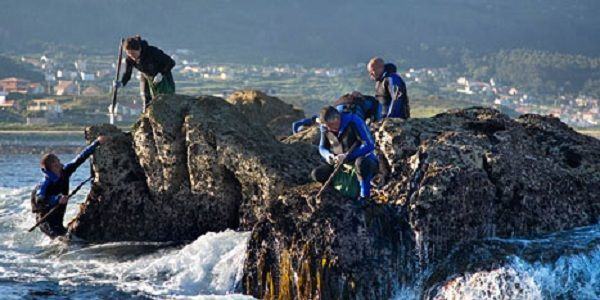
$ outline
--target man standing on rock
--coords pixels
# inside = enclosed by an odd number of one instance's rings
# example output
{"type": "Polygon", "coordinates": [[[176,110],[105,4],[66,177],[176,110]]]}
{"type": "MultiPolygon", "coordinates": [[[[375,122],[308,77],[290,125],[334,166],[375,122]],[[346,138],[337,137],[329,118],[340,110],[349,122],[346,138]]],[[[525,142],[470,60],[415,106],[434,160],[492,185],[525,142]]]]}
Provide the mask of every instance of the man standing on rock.
{"type": "Polygon", "coordinates": [[[326,106],[321,110],[319,118],[322,122],[320,126],[321,134],[319,148],[320,155],[328,162],[314,169],[311,174],[312,179],[318,182],[325,183],[334,170],[334,165],[344,163],[355,167],[359,179],[360,189],[359,204],[365,205],[370,196],[371,180],[378,170],[378,161],[374,153],[375,144],[364,121],[353,113],[341,113],[335,108],[331,106],[326,106]],[[353,151],[348,151],[356,144],[353,151]]]}
{"type": "Polygon", "coordinates": [[[175,94],[175,85],[171,71],[175,64],[173,59],[158,48],[150,45],[139,36],[130,37],[125,40],[124,48],[127,56],[126,61],[126,70],[122,77],[121,81],[115,81],[113,85],[118,88],[127,84],[131,77],[134,66],[141,73],[140,84],[140,93],[144,106],[144,110],[149,106],[153,98],[161,94],[175,94]]]}
{"type": "Polygon", "coordinates": [[[98,146],[107,142],[111,138],[104,136],[100,136],[73,160],[67,164],[63,165],[58,157],[52,153],[47,154],[42,157],[40,164],[44,179],[41,184],[37,186],[37,190],[32,200],[32,210],[36,215],[38,221],[57,205],[61,205],[39,226],[41,231],[53,239],[66,234],[67,230],[63,225],[63,220],[69,198],[69,184],[70,176],[76,171],[78,167],[90,157],[98,146]]]}
{"type": "Polygon", "coordinates": [[[407,94],[406,85],[402,78],[397,74],[396,65],[389,63],[385,64],[384,60],[378,57],[374,57],[369,62],[367,67],[370,77],[375,83],[375,96],[382,105],[382,112],[383,118],[399,118],[406,119],[410,117],[410,111],[409,102],[407,94]]]}

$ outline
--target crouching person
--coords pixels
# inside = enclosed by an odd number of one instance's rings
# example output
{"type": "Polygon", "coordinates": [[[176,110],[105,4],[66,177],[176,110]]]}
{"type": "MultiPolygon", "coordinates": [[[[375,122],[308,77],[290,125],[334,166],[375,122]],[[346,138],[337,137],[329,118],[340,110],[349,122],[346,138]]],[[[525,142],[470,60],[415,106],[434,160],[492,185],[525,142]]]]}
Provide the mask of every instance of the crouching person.
{"type": "Polygon", "coordinates": [[[371,180],[378,170],[378,162],[374,152],[375,146],[374,142],[364,121],[353,113],[341,113],[335,108],[331,106],[327,106],[322,109],[319,116],[321,121],[320,129],[321,133],[319,148],[320,154],[326,162],[313,170],[311,174],[312,179],[319,182],[324,183],[334,171],[335,165],[342,162],[355,168],[359,182],[360,188],[360,194],[358,199],[359,205],[365,205],[370,197],[371,180]],[[358,145],[350,152],[348,151],[356,144],[358,145]]]}
{"type": "Polygon", "coordinates": [[[69,181],[72,174],[76,171],[78,167],[90,157],[98,146],[109,140],[110,137],[100,136],[73,160],[67,164],[63,165],[58,157],[54,154],[50,153],[43,156],[40,163],[42,172],[44,176],[43,182],[36,187],[35,195],[32,200],[32,210],[36,215],[38,221],[57,205],[59,206],[39,227],[41,231],[53,239],[66,234],[67,230],[63,225],[63,220],[69,198],[69,181]]]}

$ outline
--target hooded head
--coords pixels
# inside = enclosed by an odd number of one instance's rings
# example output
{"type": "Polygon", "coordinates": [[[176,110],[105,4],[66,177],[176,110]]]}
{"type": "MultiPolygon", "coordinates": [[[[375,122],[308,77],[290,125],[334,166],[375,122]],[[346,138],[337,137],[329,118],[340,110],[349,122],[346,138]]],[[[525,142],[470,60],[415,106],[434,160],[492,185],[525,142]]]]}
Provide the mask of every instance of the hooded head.
{"type": "Polygon", "coordinates": [[[388,63],[384,65],[384,72],[383,76],[393,74],[397,72],[397,67],[392,63],[388,63]]]}

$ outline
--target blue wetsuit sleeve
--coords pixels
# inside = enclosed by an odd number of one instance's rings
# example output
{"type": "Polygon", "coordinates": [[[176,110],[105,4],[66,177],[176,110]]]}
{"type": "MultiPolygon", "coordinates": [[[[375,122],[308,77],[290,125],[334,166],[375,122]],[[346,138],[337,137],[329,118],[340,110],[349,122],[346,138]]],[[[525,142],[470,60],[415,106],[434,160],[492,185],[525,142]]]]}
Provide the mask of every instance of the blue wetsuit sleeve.
{"type": "Polygon", "coordinates": [[[99,144],[98,140],[93,142],[93,143],[88,146],[74,159],[70,162],[66,164],[65,165],[63,169],[69,175],[73,173],[85,160],[90,157],[95,150],[99,144]]]}
{"type": "Polygon", "coordinates": [[[387,117],[392,117],[390,118],[399,117],[394,114],[396,106],[400,103],[398,103],[398,99],[400,96],[400,92],[399,82],[392,76],[391,76],[387,78],[388,82],[388,91],[392,99],[387,113],[387,117]]]}
{"type": "Polygon", "coordinates": [[[371,152],[375,149],[375,144],[364,121],[355,116],[354,115],[352,121],[356,128],[362,142],[361,145],[356,148],[350,153],[347,155],[347,159],[350,161],[367,154],[371,152]]]}
{"type": "Polygon", "coordinates": [[[301,120],[293,122],[292,127],[292,133],[295,134],[297,133],[300,126],[302,126],[301,122],[303,121],[301,120]]]}
{"type": "Polygon", "coordinates": [[[392,96],[392,100],[389,107],[389,111],[387,113],[387,117],[394,118],[406,118],[405,114],[403,109],[406,104],[407,103],[403,103],[403,94],[405,90],[405,84],[403,80],[398,76],[390,76],[389,79],[388,91],[392,96]]]}
{"type": "Polygon", "coordinates": [[[292,128],[294,134],[298,132],[300,127],[303,126],[309,126],[314,124],[313,117],[309,118],[302,119],[293,123],[292,128]]]}
{"type": "Polygon", "coordinates": [[[329,143],[326,136],[326,130],[324,126],[320,126],[320,130],[321,132],[320,136],[319,151],[320,155],[327,161],[329,156],[332,155],[331,151],[328,149],[329,143]]]}

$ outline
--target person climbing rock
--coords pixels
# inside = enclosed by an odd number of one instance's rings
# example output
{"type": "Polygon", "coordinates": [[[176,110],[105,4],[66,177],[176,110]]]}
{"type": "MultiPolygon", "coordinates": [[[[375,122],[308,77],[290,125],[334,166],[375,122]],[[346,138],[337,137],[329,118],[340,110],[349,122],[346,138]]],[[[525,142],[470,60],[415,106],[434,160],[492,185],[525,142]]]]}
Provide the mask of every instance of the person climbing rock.
{"type": "Polygon", "coordinates": [[[410,117],[409,98],[408,100],[406,85],[402,78],[397,74],[396,65],[389,63],[385,63],[383,59],[376,57],[370,60],[367,67],[370,77],[375,83],[375,96],[382,105],[382,112],[383,118],[401,118],[406,119],[410,117]]]}
{"type": "Polygon", "coordinates": [[[98,146],[107,142],[111,138],[104,136],[100,136],[91,144],[82,151],[77,157],[67,164],[63,165],[58,157],[54,153],[49,153],[43,156],[40,163],[44,179],[35,189],[32,199],[32,212],[36,214],[36,219],[39,220],[57,205],[61,205],[58,209],[53,212],[44,222],[39,225],[41,231],[53,239],[66,234],[67,230],[63,225],[63,220],[69,198],[69,181],[72,174],[76,171],[78,167],[90,157],[98,146]]]}
{"type": "Polygon", "coordinates": [[[374,97],[361,94],[357,92],[352,93],[343,95],[335,101],[334,105],[338,111],[346,113],[350,112],[358,116],[366,122],[372,123],[381,120],[381,105],[378,100],[374,97]]]}
{"type": "Polygon", "coordinates": [[[311,172],[311,176],[314,181],[325,183],[334,170],[334,165],[342,162],[357,169],[356,170],[360,187],[360,194],[358,200],[359,204],[365,205],[370,196],[371,180],[378,170],[378,161],[374,153],[375,146],[374,142],[364,121],[359,117],[351,113],[341,113],[335,108],[331,106],[325,106],[320,112],[319,117],[322,123],[320,127],[321,134],[319,148],[319,152],[326,162],[316,168],[311,172]],[[359,143],[352,152],[348,153],[355,143],[359,143]]]}
{"type": "Polygon", "coordinates": [[[308,128],[316,124],[318,116],[314,115],[309,118],[306,118],[293,122],[292,126],[292,130],[293,134],[295,134],[308,128]]]}
{"type": "Polygon", "coordinates": [[[175,83],[171,71],[175,64],[174,60],[157,47],[150,45],[138,35],[125,39],[124,48],[127,56],[126,61],[126,69],[120,81],[115,81],[113,84],[116,89],[127,84],[131,78],[132,72],[134,67],[141,72],[140,85],[140,93],[144,106],[144,111],[149,106],[153,98],[160,94],[175,94],[175,83]]]}

